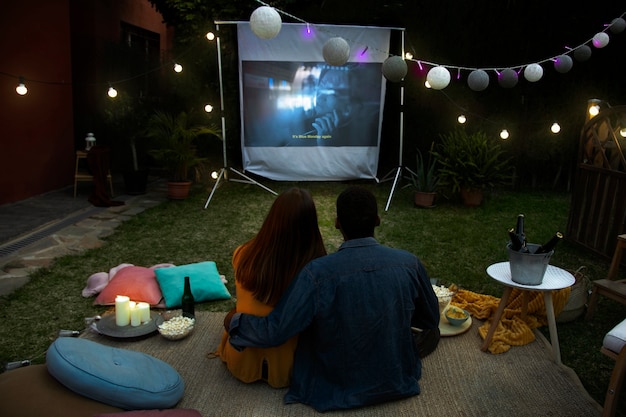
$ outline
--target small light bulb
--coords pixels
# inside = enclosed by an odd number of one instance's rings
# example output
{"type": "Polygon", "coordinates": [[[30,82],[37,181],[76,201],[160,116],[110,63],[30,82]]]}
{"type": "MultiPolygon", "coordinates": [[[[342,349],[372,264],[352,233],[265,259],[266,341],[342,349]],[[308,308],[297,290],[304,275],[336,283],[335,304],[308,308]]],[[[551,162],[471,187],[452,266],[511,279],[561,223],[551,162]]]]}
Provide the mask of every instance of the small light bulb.
{"type": "Polygon", "coordinates": [[[110,87],[107,94],[108,94],[109,97],[113,98],[117,97],[117,90],[112,87],[110,87]]]}
{"type": "Polygon", "coordinates": [[[426,80],[424,84],[426,88],[430,89],[431,87],[430,83],[427,81],[426,80]]]}
{"type": "Polygon", "coordinates": [[[206,104],[204,108],[205,112],[209,113],[212,112],[213,108],[213,106],[209,104],[206,104]]]}
{"type": "Polygon", "coordinates": [[[28,91],[24,83],[20,83],[16,88],[16,92],[20,95],[25,95],[28,91]]]}
{"type": "Polygon", "coordinates": [[[210,41],[214,40],[215,38],[215,37],[214,33],[210,32],[209,32],[206,34],[206,38],[210,41]]]}
{"type": "Polygon", "coordinates": [[[459,115],[457,119],[458,121],[458,123],[462,124],[466,123],[467,120],[465,115],[461,114],[462,115],[459,115]]]}
{"type": "Polygon", "coordinates": [[[553,123],[550,129],[552,133],[556,134],[560,132],[561,129],[560,125],[556,122],[554,123],[553,123]]]}
{"type": "Polygon", "coordinates": [[[600,108],[598,104],[594,105],[589,108],[589,112],[590,116],[594,117],[598,115],[600,110],[600,108]]]}
{"type": "Polygon", "coordinates": [[[413,58],[413,54],[410,52],[406,52],[405,55],[405,59],[411,60],[413,58]]]}
{"type": "Polygon", "coordinates": [[[625,137],[626,139],[626,127],[624,127],[620,129],[620,135],[621,137],[625,137]]]}
{"type": "Polygon", "coordinates": [[[509,134],[508,130],[504,129],[500,132],[500,135],[501,139],[505,140],[509,138],[509,134]]]}
{"type": "Polygon", "coordinates": [[[179,73],[182,72],[183,68],[181,64],[175,63],[173,68],[175,72],[179,73]]]}
{"type": "Polygon", "coordinates": [[[216,179],[218,178],[218,174],[217,171],[213,171],[211,174],[211,178],[215,180],[216,179]]]}

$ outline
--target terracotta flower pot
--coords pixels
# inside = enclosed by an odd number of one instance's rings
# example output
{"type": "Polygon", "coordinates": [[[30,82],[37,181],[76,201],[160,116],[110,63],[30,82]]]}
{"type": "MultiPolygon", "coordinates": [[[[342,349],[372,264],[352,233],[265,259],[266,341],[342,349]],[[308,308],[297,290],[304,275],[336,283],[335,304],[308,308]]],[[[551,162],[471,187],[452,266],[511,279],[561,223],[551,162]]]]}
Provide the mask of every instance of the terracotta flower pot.
{"type": "Polygon", "coordinates": [[[191,185],[191,181],[180,182],[170,181],[167,183],[168,187],[168,198],[176,200],[183,200],[188,197],[191,185]]]}
{"type": "Polygon", "coordinates": [[[475,207],[479,206],[482,202],[483,196],[483,190],[477,189],[462,188],[461,191],[461,195],[462,201],[465,206],[471,207],[475,207]]]}
{"type": "Polygon", "coordinates": [[[416,191],[414,194],[414,202],[415,206],[420,207],[431,207],[434,205],[434,201],[436,197],[436,193],[432,192],[424,192],[416,191]]]}

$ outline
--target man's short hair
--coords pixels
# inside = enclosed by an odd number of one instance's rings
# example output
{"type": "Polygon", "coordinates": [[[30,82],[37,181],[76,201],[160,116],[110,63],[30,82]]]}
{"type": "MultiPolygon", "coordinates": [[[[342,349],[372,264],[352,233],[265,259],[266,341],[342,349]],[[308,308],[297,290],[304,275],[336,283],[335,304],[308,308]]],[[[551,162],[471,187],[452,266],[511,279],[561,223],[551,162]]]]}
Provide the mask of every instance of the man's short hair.
{"type": "Polygon", "coordinates": [[[344,233],[348,239],[371,237],[374,235],[374,229],[378,223],[378,210],[375,196],[368,190],[359,186],[351,186],[343,191],[338,197],[336,203],[337,217],[344,233]]]}

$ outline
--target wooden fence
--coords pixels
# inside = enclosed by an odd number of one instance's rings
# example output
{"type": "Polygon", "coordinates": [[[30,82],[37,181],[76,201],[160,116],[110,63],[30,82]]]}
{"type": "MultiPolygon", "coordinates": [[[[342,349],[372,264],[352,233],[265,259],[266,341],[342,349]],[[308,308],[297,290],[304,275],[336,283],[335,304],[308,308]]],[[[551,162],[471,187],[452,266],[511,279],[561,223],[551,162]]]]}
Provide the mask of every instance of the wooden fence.
{"type": "Polygon", "coordinates": [[[615,250],[617,236],[626,232],[626,105],[603,110],[596,116],[586,123],[581,132],[578,163],[575,176],[570,213],[565,237],[598,254],[610,258],[615,250]]]}

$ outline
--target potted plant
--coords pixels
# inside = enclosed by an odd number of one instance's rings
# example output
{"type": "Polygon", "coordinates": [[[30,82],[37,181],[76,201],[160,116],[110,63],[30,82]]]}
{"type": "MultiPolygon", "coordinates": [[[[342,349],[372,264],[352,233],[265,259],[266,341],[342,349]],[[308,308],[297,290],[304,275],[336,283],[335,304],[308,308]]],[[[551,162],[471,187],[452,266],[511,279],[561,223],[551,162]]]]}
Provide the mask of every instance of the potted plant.
{"type": "Polygon", "coordinates": [[[502,147],[480,130],[470,133],[462,128],[458,128],[453,131],[442,136],[437,152],[432,152],[440,166],[439,173],[442,185],[449,186],[453,192],[459,192],[464,204],[470,206],[476,206],[481,204],[484,191],[491,188],[508,183],[512,177],[512,167],[510,163],[510,158],[505,157],[502,147]]]}
{"type": "Polygon", "coordinates": [[[411,180],[414,191],[414,202],[417,207],[432,207],[437,194],[437,189],[439,182],[439,177],[436,169],[437,161],[432,155],[432,144],[429,152],[429,156],[427,162],[423,157],[419,149],[417,149],[416,160],[416,171],[411,173],[411,180]]]}
{"type": "Polygon", "coordinates": [[[197,138],[203,135],[220,135],[219,129],[193,123],[193,116],[185,112],[181,112],[175,115],[157,110],[149,120],[146,132],[147,137],[153,140],[155,146],[148,152],[154,157],[156,161],[161,163],[169,175],[168,188],[168,196],[172,199],[186,199],[193,179],[198,179],[199,175],[198,165],[205,159],[198,155],[196,145],[197,138]]]}

